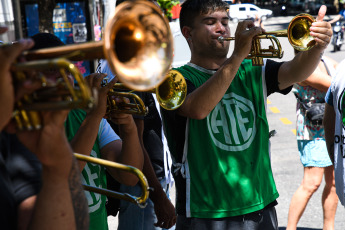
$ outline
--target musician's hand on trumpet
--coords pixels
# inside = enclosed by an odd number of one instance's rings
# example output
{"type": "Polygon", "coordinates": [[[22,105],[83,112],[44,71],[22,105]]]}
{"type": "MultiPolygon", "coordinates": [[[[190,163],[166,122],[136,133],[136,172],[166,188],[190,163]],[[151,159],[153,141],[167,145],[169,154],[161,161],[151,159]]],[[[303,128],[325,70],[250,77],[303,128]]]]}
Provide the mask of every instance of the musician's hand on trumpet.
{"type": "MultiPolygon", "coordinates": [[[[24,39],[26,40],[21,40],[16,43],[17,44],[0,46],[0,64],[1,62],[0,69],[0,91],[2,95],[0,98],[1,108],[2,106],[2,111],[0,114],[0,128],[3,129],[6,124],[10,121],[14,107],[15,99],[14,95],[15,95],[12,77],[11,71],[10,70],[11,66],[17,59],[22,52],[32,47],[34,43],[31,39],[24,39]]],[[[5,32],[7,27],[0,27],[0,31],[5,32]]]]}
{"type": "MultiPolygon", "coordinates": [[[[113,123],[117,125],[119,129],[119,133],[118,133],[122,140],[123,139],[134,139],[132,140],[136,142],[136,138],[138,138],[136,125],[133,118],[132,114],[124,112],[120,112],[120,113],[115,110],[113,110],[108,113],[107,114],[107,119],[111,120],[113,123]]],[[[124,109],[127,109],[125,105],[130,103],[129,99],[125,97],[121,97],[113,96],[109,95],[109,100],[111,100],[115,103],[120,106],[124,109]]]]}
{"type": "Polygon", "coordinates": [[[307,77],[311,75],[317,67],[323,54],[323,53],[330,41],[332,36],[332,30],[329,22],[324,22],[323,19],[325,15],[327,7],[324,5],[320,9],[316,21],[312,22],[310,29],[309,27],[310,33],[313,39],[313,47],[306,51],[298,53],[292,60],[283,64],[280,68],[278,77],[279,87],[281,89],[285,89],[295,83],[304,81],[307,77]]]}
{"type": "Polygon", "coordinates": [[[85,77],[85,79],[91,89],[93,89],[94,94],[97,94],[97,98],[98,98],[97,102],[93,108],[89,111],[87,113],[88,116],[95,116],[97,120],[98,118],[99,120],[104,117],[105,117],[106,113],[107,105],[107,97],[109,90],[111,90],[114,85],[117,81],[117,80],[118,79],[114,78],[104,86],[102,83],[107,76],[107,74],[101,73],[93,73],[89,75],[85,77]]]}
{"type": "Polygon", "coordinates": [[[265,30],[260,27],[256,27],[254,26],[254,22],[251,20],[245,20],[243,21],[238,23],[238,25],[235,34],[235,41],[234,50],[232,55],[239,58],[241,60],[245,59],[251,51],[253,38],[257,35],[258,35],[264,32],[264,31],[265,30]]]}
{"type": "MultiPolygon", "coordinates": [[[[131,126],[132,124],[132,120],[133,118],[131,114],[125,113],[119,113],[115,111],[109,113],[107,118],[117,125],[121,126],[125,125],[124,126],[128,125],[131,126]]],[[[128,98],[124,97],[122,97],[110,96],[111,100],[114,100],[116,104],[120,105],[122,104],[124,108],[126,108],[126,104],[130,103],[130,101],[128,98]]]]}

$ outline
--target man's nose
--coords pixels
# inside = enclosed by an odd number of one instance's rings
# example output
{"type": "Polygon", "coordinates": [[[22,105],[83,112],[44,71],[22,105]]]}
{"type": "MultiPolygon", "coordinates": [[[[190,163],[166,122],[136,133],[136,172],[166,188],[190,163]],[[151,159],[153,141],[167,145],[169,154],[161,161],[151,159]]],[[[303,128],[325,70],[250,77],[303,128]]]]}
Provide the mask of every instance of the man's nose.
{"type": "Polygon", "coordinates": [[[217,22],[216,27],[216,32],[221,33],[221,34],[225,33],[226,29],[226,25],[225,27],[221,22],[217,22]]]}

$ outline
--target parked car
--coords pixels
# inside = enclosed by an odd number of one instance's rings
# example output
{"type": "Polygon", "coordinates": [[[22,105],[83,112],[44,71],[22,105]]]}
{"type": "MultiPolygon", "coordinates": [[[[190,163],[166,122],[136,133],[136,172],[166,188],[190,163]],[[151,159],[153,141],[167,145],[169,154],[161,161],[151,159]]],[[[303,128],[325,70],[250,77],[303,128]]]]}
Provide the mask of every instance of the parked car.
{"type": "Polygon", "coordinates": [[[225,2],[230,5],[234,4],[233,3],[233,1],[231,0],[223,0],[223,2],[225,2]]]}
{"type": "Polygon", "coordinates": [[[245,3],[243,4],[234,4],[230,5],[229,16],[230,14],[230,19],[235,22],[239,22],[237,21],[242,20],[253,18],[257,17],[256,16],[256,15],[263,20],[267,19],[267,18],[272,16],[272,10],[264,9],[262,9],[253,4],[249,4],[245,3]]]}

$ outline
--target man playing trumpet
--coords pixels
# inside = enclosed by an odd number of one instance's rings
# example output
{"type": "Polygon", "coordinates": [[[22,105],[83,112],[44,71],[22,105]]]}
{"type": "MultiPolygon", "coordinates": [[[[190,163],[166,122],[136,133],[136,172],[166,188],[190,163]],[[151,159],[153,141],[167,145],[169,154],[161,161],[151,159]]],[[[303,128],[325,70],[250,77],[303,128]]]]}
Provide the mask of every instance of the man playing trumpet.
{"type": "Polygon", "coordinates": [[[200,230],[225,229],[278,229],[275,207],[279,195],[273,179],[269,153],[269,130],[265,107],[266,97],[275,92],[286,94],[290,91],[293,83],[306,79],[315,69],[332,36],[331,24],[323,21],[326,10],[325,6],[321,7],[316,22],[312,23],[310,30],[316,44],[309,50],[301,53],[288,62],[277,62],[265,59],[263,67],[252,65],[251,61],[245,59],[250,52],[253,38],[263,32],[262,28],[254,26],[253,21],[246,20],[238,24],[235,34],[235,42],[233,54],[228,59],[229,42],[219,43],[218,36],[230,37],[228,5],[220,0],[186,0],[182,5],[180,16],[180,28],[191,50],[191,59],[189,63],[177,69],[187,80],[188,95],[183,105],[175,111],[162,111],[171,154],[173,155],[177,200],[176,206],[178,215],[176,229],[196,229],[200,230]]]}

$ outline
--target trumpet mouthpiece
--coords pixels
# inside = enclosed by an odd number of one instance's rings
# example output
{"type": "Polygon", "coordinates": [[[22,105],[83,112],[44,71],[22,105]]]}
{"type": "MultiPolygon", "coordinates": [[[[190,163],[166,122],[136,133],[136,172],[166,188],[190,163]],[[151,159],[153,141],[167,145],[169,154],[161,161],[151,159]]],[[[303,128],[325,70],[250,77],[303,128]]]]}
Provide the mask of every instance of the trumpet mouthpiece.
{"type": "Polygon", "coordinates": [[[224,42],[224,37],[223,36],[219,36],[218,39],[219,42],[222,43],[224,42]]]}

